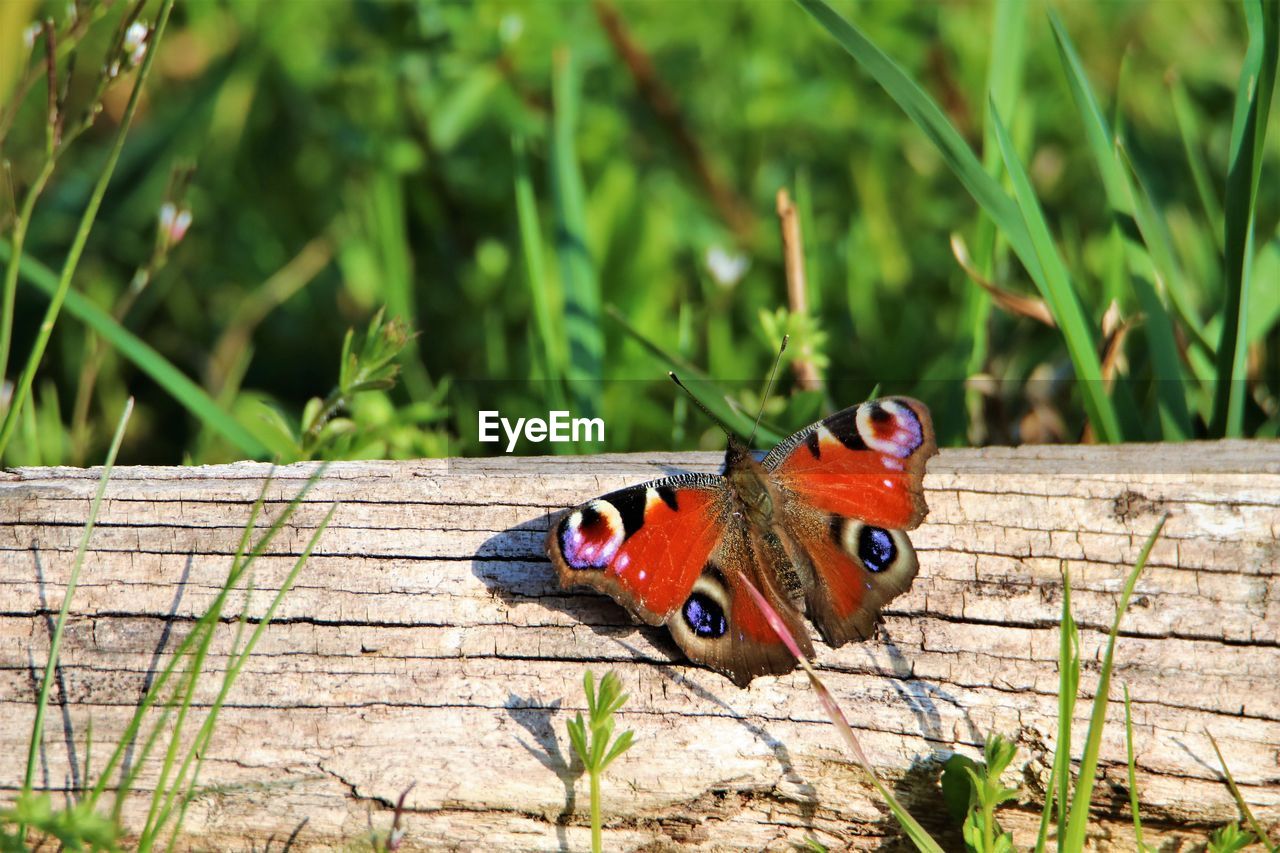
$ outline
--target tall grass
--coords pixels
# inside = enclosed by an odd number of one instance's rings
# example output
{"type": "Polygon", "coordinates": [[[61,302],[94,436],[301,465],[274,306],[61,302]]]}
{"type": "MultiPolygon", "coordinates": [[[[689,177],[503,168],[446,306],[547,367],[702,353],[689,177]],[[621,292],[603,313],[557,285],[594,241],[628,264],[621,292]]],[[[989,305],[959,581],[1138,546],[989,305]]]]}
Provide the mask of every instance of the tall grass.
{"type": "Polygon", "coordinates": [[[310,478],[262,533],[256,536],[265,502],[274,481],[268,476],[250,512],[227,575],[208,609],[196,620],[150,683],[91,785],[92,726],[85,741],[84,784],[74,804],[63,809],[54,808],[48,794],[35,792],[34,781],[52,682],[60,664],[62,640],[87,549],[132,408],[130,404],[122,415],[98,484],[75,556],[51,639],[37,700],[23,784],[13,808],[0,812],[0,849],[24,849],[30,831],[53,837],[69,849],[115,850],[127,832],[137,836],[132,848],[143,852],[161,846],[171,850],[179,837],[189,804],[204,792],[198,783],[203,763],[210,750],[219,716],[237,679],[330,522],[337,507],[332,505],[316,527],[261,616],[253,620],[248,636],[253,565],[290,520],[316,481],[323,476],[325,465],[317,466],[310,478]],[[206,707],[196,693],[216,678],[206,663],[229,600],[238,589],[245,597],[215,699],[206,707]],[[162,750],[145,820],[141,827],[124,827],[121,810],[158,749],[162,750]],[[113,802],[109,811],[102,810],[108,795],[113,802]]]}
{"type": "Polygon", "coordinates": [[[46,101],[45,25],[28,51],[12,32],[5,62],[17,75],[0,96],[0,256],[4,265],[0,367],[19,362],[0,426],[5,462],[89,461],[104,452],[125,396],[137,392],[138,438],[121,449],[125,459],[211,461],[272,455],[263,406],[298,424],[309,401],[331,389],[343,334],[379,309],[423,332],[401,356],[403,382],[367,397],[356,427],[383,417],[379,441],[349,445],[390,455],[479,452],[473,410],[566,408],[607,417],[611,450],[700,445],[713,432],[672,430],[673,392],[661,374],[677,361],[701,365],[727,412],[752,410],[780,328],[826,360],[823,394],[783,393],[766,416],[780,434],[881,384],[933,404],[941,443],[1015,442],[1035,436],[1025,421],[1047,404],[1062,425],[1055,440],[1181,439],[1280,432],[1280,298],[1265,284],[1280,274],[1270,108],[1276,21],[1273,4],[913,4],[739,3],[666,15],[649,5],[426,4],[420,16],[343,1],[313,8],[200,5],[165,25],[185,46],[170,56],[158,26],[149,39],[155,62],[100,81],[131,21],[159,20],[159,0],[129,0],[73,17],[51,8],[56,102],[66,133],[59,148],[46,101]],[[771,213],[779,187],[793,190],[804,236],[804,310],[790,310],[782,244],[771,213]],[[157,213],[171,197],[169,175],[194,165],[179,201],[192,220],[159,269],[149,265],[157,213]],[[998,290],[1042,302],[1058,331],[1047,332],[967,280],[947,251],[953,234],[972,249],[972,270],[998,290]],[[413,407],[431,404],[452,376],[446,443],[413,407]],[[1117,348],[1102,321],[1114,302],[1127,336],[1117,348]],[[715,258],[745,258],[742,271],[724,277],[715,258]],[[96,382],[80,382],[84,353],[94,353],[96,382]],[[80,111],[107,117],[75,136],[80,111]],[[147,99],[127,123],[127,92],[147,99]],[[304,287],[291,275],[297,258],[308,258],[304,287]]]}
{"type": "MultiPolygon", "coordinates": [[[[1217,368],[1213,404],[1198,399],[1186,366],[1187,356],[1178,350],[1174,325],[1183,339],[1203,339],[1202,323],[1188,304],[1183,277],[1177,273],[1162,214],[1135,173],[1124,134],[1111,131],[1064,23],[1051,9],[1048,13],[1060,58],[1085,134],[1085,148],[1091,152],[1119,233],[1135,223],[1137,234],[1126,235],[1132,301],[1143,309],[1152,374],[1144,379],[1158,405],[1160,435],[1173,441],[1193,434],[1190,412],[1196,408],[1212,435],[1241,435],[1247,379],[1244,360],[1245,335],[1238,333],[1240,304],[1247,301],[1256,252],[1252,236],[1257,218],[1256,199],[1280,37],[1275,5],[1248,0],[1244,4],[1251,41],[1240,73],[1231,160],[1228,167],[1222,333],[1216,348],[1217,368]]],[[[1012,199],[996,184],[941,109],[898,63],[822,0],[796,0],[891,97],[931,143],[1010,246],[1037,287],[1062,333],[1093,433],[1105,442],[1144,437],[1140,422],[1125,429],[1116,407],[1133,406],[1125,397],[1107,393],[1098,352],[1097,306],[1083,310],[1086,292],[1075,280],[1057,246],[1039,199],[993,98],[1007,97],[1007,76],[991,78],[989,124],[1014,190],[1012,199]]],[[[1199,226],[1210,233],[1217,223],[1208,220],[1199,226]]],[[[997,6],[998,23],[1011,13],[997,6]]],[[[1205,170],[1194,159],[1197,175],[1205,170]]]]}

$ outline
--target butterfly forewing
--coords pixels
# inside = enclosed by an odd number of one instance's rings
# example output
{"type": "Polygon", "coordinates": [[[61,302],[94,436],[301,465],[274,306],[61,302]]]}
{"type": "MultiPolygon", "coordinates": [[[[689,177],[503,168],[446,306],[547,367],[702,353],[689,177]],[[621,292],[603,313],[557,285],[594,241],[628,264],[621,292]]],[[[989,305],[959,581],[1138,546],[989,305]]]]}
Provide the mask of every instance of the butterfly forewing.
{"type": "Polygon", "coordinates": [[[702,473],[669,477],[613,492],[566,513],[551,525],[546,547],[564,585],[587,584],[608,593],[648,624],[658,625],[686,601],[709,556],[722,537],[730,497],[723,478],[702,473]]]}
{"type": "Polygon", "coordinates": [[[867,402],[839,412],[787,438],[765,457],[764,464],[773,474],[779,486],[794,493],[812,505],[846,517],[854,517],[883,528],[910,529],[919,524],[926,512],[922,486],[925,461],[937,451],[932,425],[926,406],[905,396],[867,402]]]}

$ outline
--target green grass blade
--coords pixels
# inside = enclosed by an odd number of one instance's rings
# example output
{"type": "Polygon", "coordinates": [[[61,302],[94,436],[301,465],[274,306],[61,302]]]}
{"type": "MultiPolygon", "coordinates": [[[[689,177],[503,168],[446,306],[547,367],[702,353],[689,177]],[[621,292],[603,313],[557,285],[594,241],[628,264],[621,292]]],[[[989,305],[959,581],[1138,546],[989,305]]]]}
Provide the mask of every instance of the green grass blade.
{"type": "Polygon", "coordinates": [[[974,153],[934,100],[909,77],[904,70],[885,54],[859,30],[821,0],[796,0],[877,82],[939,150],[945,161],[972,196],[997,225],[1034,278],[1040,277],[1039,263],[1027,230],[1013,201],[987,172],[974,153]]]}
{"type": "MultiPolygon", "coordinates": [[[[266,450],[256,437],[220,406],[199,386],[153,348],[116,321],[112,315],[73,289],[66,293],[64,306],[67,312],[97,333],[120,354],[152,379],[202,423],[220,433],[240,451],[250,457],[259,458],[266,454],[266,450]]],[[[21,260],[21,272],[23,279],[51,297],[57,290],[57,278],[51,270],[28,255],[21,260]]],[[[6,260],[11,256],[12,248],[9,243],[0,240],[0,260],[6,260]]]]}
{"type": "MultiPolygon", "coordinates": [[[[1028,6],[1023,0],[996,0],[993,9],[992,33],[986,89],[991,99],[1004,115],[1014,115],[1018,107],[1024,75],[1028,6]]],[[[966,313],[971,342],[965,369],[965,376],[975,376],[987,368],[990,351],[989,339],[992,298],[982,287],[970,287],[965,292],[966,313]]],[[[978,270],[989,280],[994,280],[1006,246],[1000,241],[997,223],[984,212],[978,223],[974,243],[974,257],[978,270]]],[[[993,180],[999,181],[1003,173],[1002,161],[989,116],[984,114],[983,135],[983,166],[993,180]]],[[[983,394],[975,387],[966,387],[966,407],[971,423],[982,422],[983,394]]]]}
{"type": "Polygon", "coordinates": [[[541,353],[544,380],[548,383],[547,401],[554,408],[563,408],[561,384],[566,374],[563,334],[557,327],[556,320],[560,315],[563,297],[555,283],[547,277],[544,263],[542,234],[533,184],[529,171],[527,150],[523,136],[514,135],[512,141],[515,169],[515,199],[520,238],[541,353]]]}
{"type": "MultiPolygon", "coordinates": [[[[1047,225],[1039,236],[1034,233],[1031,225],[1044,222],[1037,202],[1029,205],[1023,196],[1015,203],[998,185],[936,103],[901,68],[862,33],[821,0],[796,0],[886,91],[939,150],[943,158],[984,211],[994,220],[1048,301],[1065,336],[1069,353],[1082,384],[1086,409],[1100,439],[1117,442],[1122,437],[1114,408],[1100,381],[1101,372],[1092,329],[1069,282],[1061,261],[1048,238],[1047,225]],[[1045,264],[1057,262],[1054,271],[1045,270],[1045,264]]],[[[990,112],[997,137],[1007,142],[1007,134],[999,124],[998,109],[993,105],[990,112]]],[[[1007,170],[1014,171],[1010,164],[1011,146],[1001,145],[1007,170]]],[[[1023,173],[1024,195],[1032,191],[1023,173]]]]}
{"type": "Polygon", "coordinates": [[[1126,253],[1134,282],[1146,319],[1143,325],[1150,349],[1163,436],[1170,440],[1183,440],[1191,436],[1192,427],[1184,393],[1182,366],[1168,312],[1152,287],[1143,279],[1154,274],[1170,289],[1179,288],[1183,278],[1177,266],[1163,226],[1155,221],[1155,207],[1144,193],[1141,204],[1130,175],[1131,167],[1117,148],[1115,137],[1095,96],[1075,46],[1056,12],[1050,10],[1049,17],[1059,54],[1074,100],[1083,123],[1090,152],[1102,177],[1106,196],[1117,219],[1116,227],[1127,237],[1132,230],[1121,225],[1126,219],[1136,223],[1145,245],[1126,240],[1126,253]]]}
{"type": "MultiPolygon", "coordinates": [[[[177,801],[183,814],[197,783],[207,748],[216,727],[217,719],[229,693],[248,659],[262,636],[270,625],[285,596],[289,593],[339,507],[334,503],[314,530],[303,551],[298,557],[262,617],[258,620],[243,649],[234,654],[239,642],[233,643],[233,658],[225,674],[219,691],[195,739],[189,748],[171,790],[166,794],[164,806],[153,824],[152,839],[157,836],[168,822],[177,801]],[[184,781],[190,771],[190,782],[184,781]]],[[[173,831],[174,835],[180,830],[180,824],[175,824],[173,831]]],[[[242,612],[241,629],[246,620],[242,612]]],[[[246,595],[246,612],[249,605],[246,595]]]]}
{"type": "Polygon", "coordinates": [[[1066,819],[1070,780],[1071,729],[1078,688],[1080,666],[1078,630],[1072,614],[1070,575],[1065,563],[1062,567],[1062,614],[1060,622],[1058,717],[1058,735],[1035,850],[1039,853],[1045,849],[1049,828],[1056,806],[1058,837],[1062,837],[1066,819]]]}
{"type": "Polygon", "coordinates": [[[878,779],[839,704],[815,671],[782,618],[751,581],[739,574],[739,581],[747,591],[770,626],[806,674],[826,713],[857,762],[867,775],[917,849],[929,853],[942,853],[941,847],[901,804],[889,789],[878,779]]]}
{"type": "Polygon", "coordinates": [[[1221,205],[1212,186],[1209,170],[1201,146],[1207,137],[1197,118],[1181,78],[1176,74],[1170,74],[1169,79],[1169,88],[1173,112],[1198,197],[1219,251],[1223,251],[1223,217],[1221,205]]]}
{"type": "Polygon", "coordinates": [[[1145,853],[1146,847],[1143,841],[1143,832],[1140,814],[1139,799],[1136,777],[1136,769],[1130,695],[1126,684],[1124,688],[1125,718],[1128,780],[1131,811],[1135,834],[1135,846],[1137,853],[1145,853]]]}
{"type": "MultiPolygon", "coordinates": [[[[195,788],[199,771],[203,761],[203,746],[196,765],[195,777],[183,788],[182,781],[185,774],[180,774],[170,791],[184,790],[180,805],[168,843],[165,849],[170,852],[175,846],[190,803],[195,795],[195,788]]],[[[246,584],[245,605],[242,609],[237,623],[235,636],[232,642],[229,658],[234,658],[240,645],[247,622],[249,609],[248,605],[254,590],[253,579],[251,575],[246,584]]],[[[163,815],[158,828],[148,827],[153,839],[159,835],[167,816],[163,815]]],[[[158,785],[152,800],[161,790],[158,785]]],[[[177,734],[176,729],[172,737],[176,740],[177,734]]],[[[227,676],[224,672],[224,684],[227,676]]]]}
{"type": "MultiPolygon", "coordinates": [[[[288,521],[326,469],[328,464],[321,464],[275,520],[262,535],[246,557],[241,559],[252,533],[256,519],[265,502],[269,487],[273,481],[268,477],[250,515],[243,532],[239,549],[222,587],[209,607],[175,649],[170,659],[136,708],[91,793],[89,798],[95,802],[100,799],[108,784],[110,775],[123,758],[124,753],[135,738],[145,715],[157,702],[179,662],[190,653],[196,643],[203,641],[203,632],[216,625],[227,597],[240,581],[253,561],[264,552],[274,538],[288,521]]],[[[133,773],[135,777],[142,760],[149,752],[149,747],[135,763],[133,773]]],[[[123,791],[132,780],[131,776],[119,789],[123,791]]],[[[117,806],[123,797],[117,796],[117,806]]]]}
{"type": "MultiPolygon", "coordinates": [[[[2,297],[0,303],[0,380],[8,376],[8,363],[12,338],[13,321],[15,313],[16,293],[19,270],[14,256],[22,253],[27,232],[29,228],[36,204],[55,168],[56,160],[55,156],[47,156],[41,169],[32,182],[25,195],[21,209],[17,215],[10,239],[15,249],[6,260],[2,297]]],[[[4,168],[9,168],[6,162],[4,168]]]]}
{"type": "Polygon", "coordinates": [[[566,49],[555,54],[553,77],[554,114],[552,140],[552,185],[556,216],[556,247],[564,294],[564,324],[569,352],[567,370],[570,396],[576,416],[594,417],[599,415],[604,345],[600,319],[601,299],[599,283],[587,242],[585,193],[579,168],[574,137],[579,101],[578,81],[571,57],[566,49]]]}
{"type": "Polygon", "coordinates": [[[1224,235],[1225,299],[1221,314],[1223,323],[1216,358],[1217,373],[1211,434],[1237,437],[1242,434],[1246,394],[1247,325],[1249,309],[1256,206],[1268,122],[1280,51],[1280,0],[1244,0],[1250,38],[1238,85],[1231,141],[1231,153],[1226,190],[1224,235]]]}
{"type": "Polygon", "coordinates": [[[1048,225],[1027,173],[1018,157],[996,107],[993,103],[991,109],[993,126],[1026,228],[1031,237],[1044,276],[1036,282],[1062,331],[1081,391],[1088,416],[1100,441],[1111,443],[1123,439],[1116,412],[1102,382],[1101,369],[1093,327],[1087,319],[1066,267],[1051,237],[1048,225]]]}
{"type": "MultiPolygon", "coordinates": [[[[274,475],[268,474],[244,526],[228,574],[218,595],[190,632],[179,644],[158,678],[153,683],[151,688],[139,703],[131,720],[93,794],[95,802],[106,784],[106,778],[124,748],[132,742],[147,710],[158,700],[161,691],[178,665],[195,648],[198,654],[208,646],[219,621],[225,600],[239,580],[258,517],[262,510],[274,475]]],[[[171,700],[166,703],[160,719],[153,727],[129,772],[125,773],[117,787],[113,810],[117,821],[127,795],[141,771],[143,765],[166,727],[174,706],[171,700]]],[[[188,667],[184,674],[192,684],[198,668],[188,667]]]]}
{"type": "Polygon", "coordinates": [[[1076,787],[1073,794],[1065,833],[1058,838],[1062,850],[1079,850],[1083,848],[1102,735],[1109,698],[1109,690],[1116,642],[1121,622],[1138,579],[1167,519],[1167,514],[1158,522],[1141,551],[1133,569],[1126,580],[1109,637],[1101,668],[1076,787]]]}
{"type": "MultiPolygon", "coordinates": [[[[28,748],[28,755],[22,790],[23,795],[31,793],[40,749],[43,741],[43,730],[50,692],[57,667],[62,641],[71,603],[107,485],[133,409],[133,399],[129,398],[121,415],[106,458],[73,561],[62,603],[51,640],[48,658],[40,687],[28,748]]],[[[25,839],[25,827],[19,826],[17,839],[25,839]]]]}
{"type": "MultiPolygon", "coordinates": [[[[146,819],[138,840],[138,849],[143,853],[150,850],[163,823],[156,821],[163,803],[181,787],[181,777],[168,787],[168,780],[182,743],[182,733],[195,696],[196,689],[204,674],[204,663],[215,635],[216,619],[202,635],[184,679],[177,691],[180,697],[177,707],[177,714],[169,733],[169,742],[152,795],[146,819]]],[[[243,630],[243,617],[236,630],[243,630]]]]}

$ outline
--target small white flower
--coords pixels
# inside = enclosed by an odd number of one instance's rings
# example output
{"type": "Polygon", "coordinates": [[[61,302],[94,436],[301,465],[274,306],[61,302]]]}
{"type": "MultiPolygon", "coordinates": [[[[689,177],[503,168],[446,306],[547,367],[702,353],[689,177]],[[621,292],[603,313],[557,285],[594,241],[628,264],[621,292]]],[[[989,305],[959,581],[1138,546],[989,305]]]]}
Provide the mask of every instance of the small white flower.
{"type": "Polygon", "coordinates": [[[25,47],[29,50],[33,48],[37,37],[42,33],[42,26],[38,21],[28,26],[23,32],[23,39],[25,47]]]}
{"type": "Polygon", "coordinates": [[[159,210],[159,228],[165,245],[172,246],[180,242],[184,237],[192,222],[192,214],[188,208],[178,209],[172,202],[165,202],[159,210]]]}
{"type": "Polygon", "coordinates": [[[743,277],[750,267],[750,260],[746,255],[729,251],[720,246],[712,246],[706,251],[705,262],[712,277],[718,284],[726,288],[735,286],[743,277]]]}
{"type": "Polygon", "coordinates": [[[139,20],[131,24],[126,32],[121,48],[128,57],[130,66],[137,66],[145,56],[147,48],[147,39],[150,31],[148,26],[139,20]]]}
{"type": "Polygon", "coordinates": [[[523,18],[518,14],[514,13],[509,13],[502,18],[499,25],[499,32],[501,40],[505,44],[511,44],[518,40],[523,32],[524,25],[523,18]]]}

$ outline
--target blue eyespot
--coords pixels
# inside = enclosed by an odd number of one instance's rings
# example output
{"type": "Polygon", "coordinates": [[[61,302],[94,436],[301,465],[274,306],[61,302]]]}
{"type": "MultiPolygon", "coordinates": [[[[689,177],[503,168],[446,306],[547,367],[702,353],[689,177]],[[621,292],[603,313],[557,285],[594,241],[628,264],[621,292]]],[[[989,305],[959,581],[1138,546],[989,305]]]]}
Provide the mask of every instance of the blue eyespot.
{"type": "Polygon", "coordinates": [[[694,592],[685,602],[682,613],[685,622],[695,635],[702,638],[719,638],[727,632],[727,622],[722,606],[704,592],[694,592]]]}
{"type": "Polygon", "coordinates": [[[896,557],[897,549],[892,537],[885,529],[865,525],[859,533],[858,550],[858,556],[863,563],[870,571],[878,573],[889,567],[896,557]]]}

